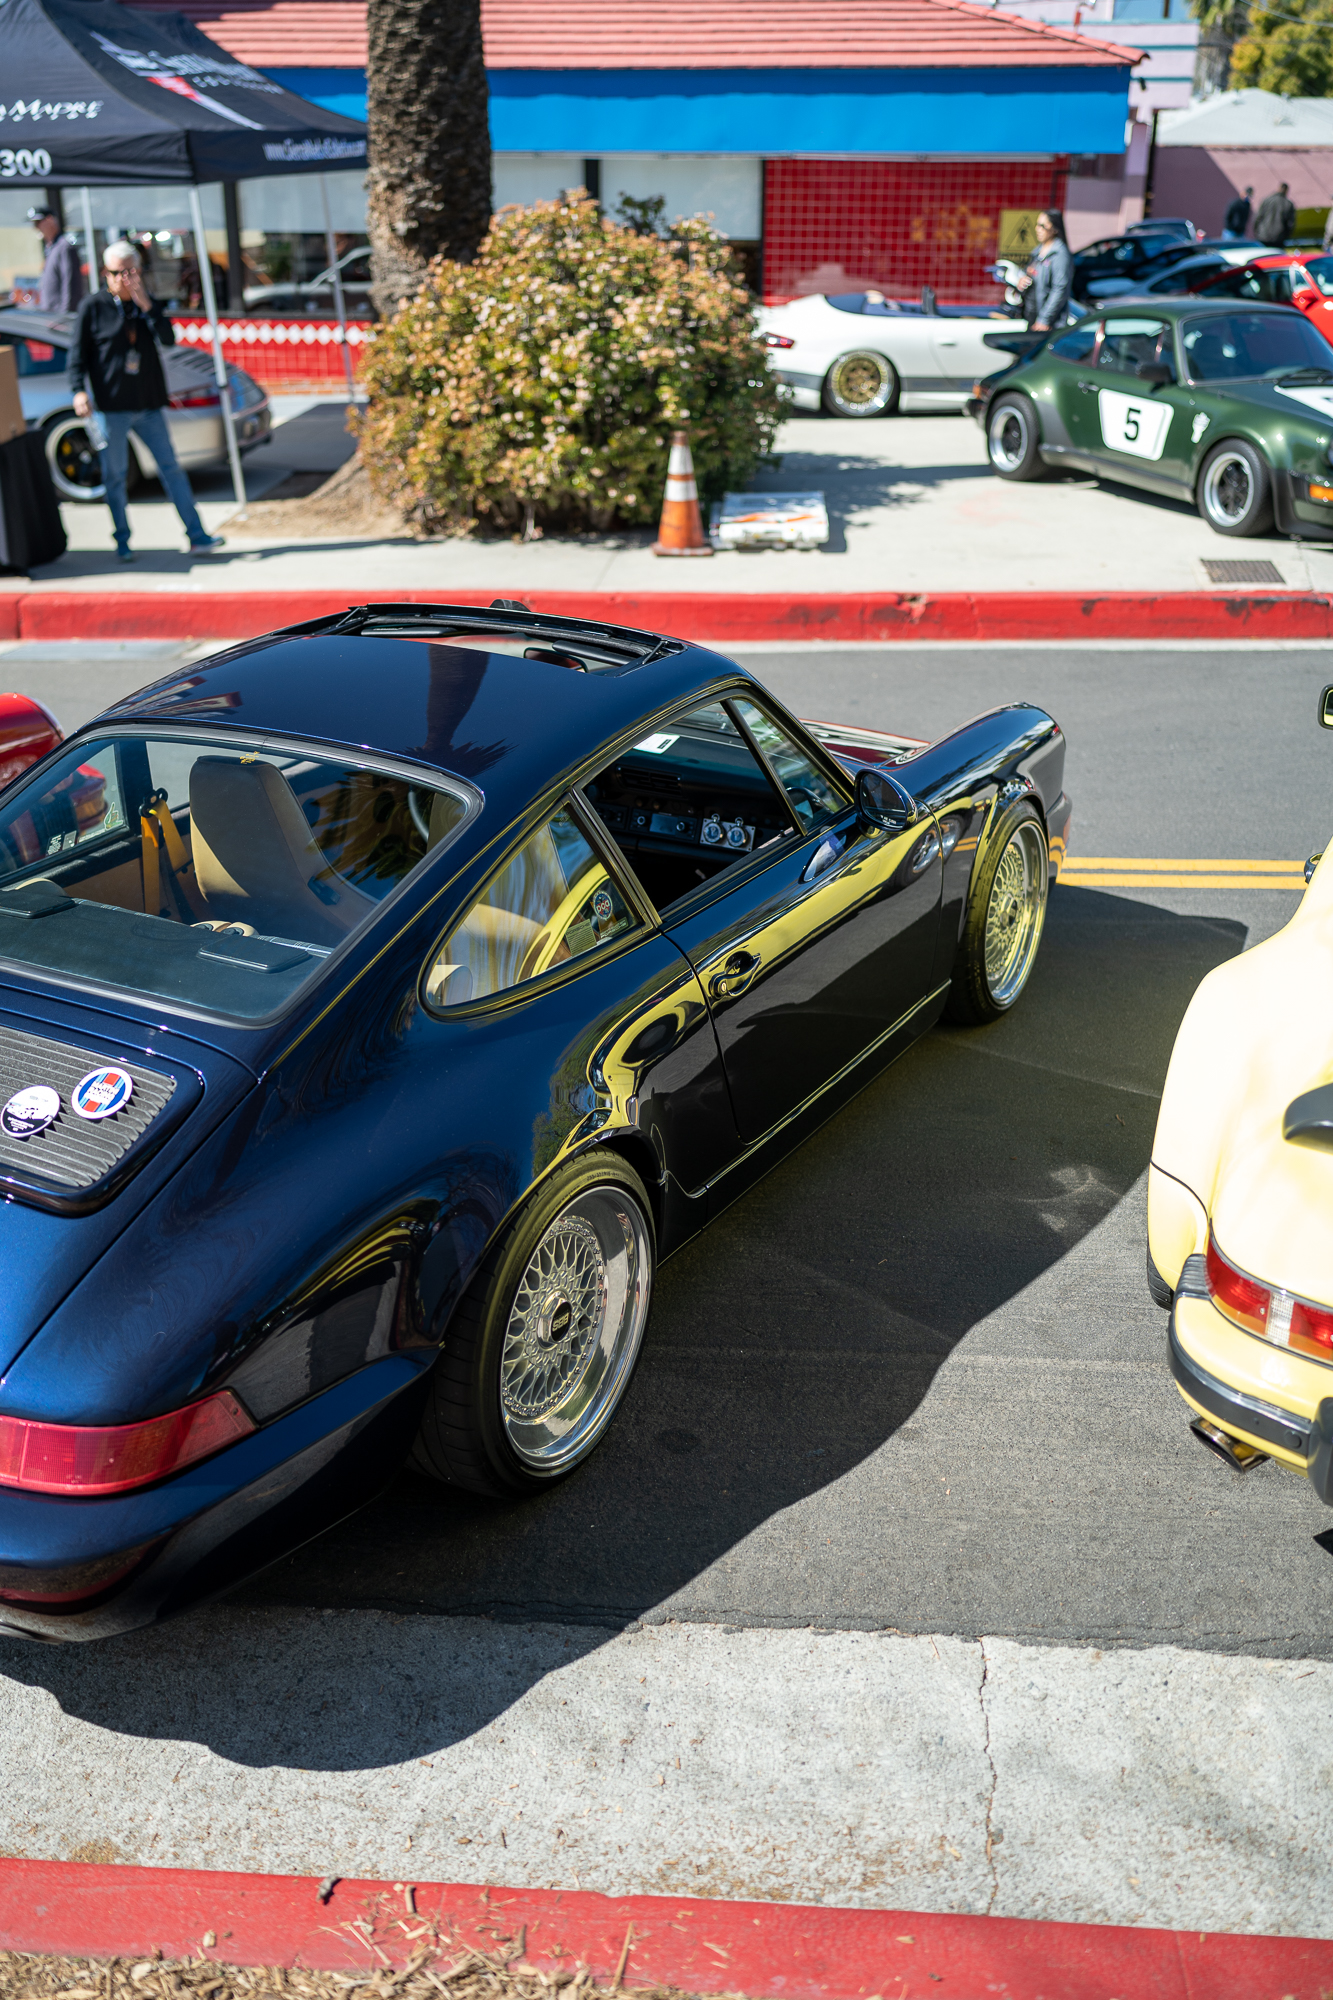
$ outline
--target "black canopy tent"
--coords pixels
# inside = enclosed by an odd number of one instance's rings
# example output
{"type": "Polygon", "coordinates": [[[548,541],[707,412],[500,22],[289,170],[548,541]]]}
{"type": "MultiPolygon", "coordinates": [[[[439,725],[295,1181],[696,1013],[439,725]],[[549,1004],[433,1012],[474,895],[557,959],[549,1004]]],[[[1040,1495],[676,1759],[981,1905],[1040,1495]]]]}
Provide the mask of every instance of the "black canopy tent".
{"type": "MultiPolygon", "coordinates": [[[[201,288],[210,328],[233,480],[240,506],[245,498],[199,192],[200,184],[366,164],[365,126],[301,99],[259,71],[230,57],[183,15],[138,12],[113,0],[3,0],[0,23],[0,185],[82,188],[91,275],[94,253],[89,187],[178,184],[188,190],[201,288]]],[[[335,293],[345,360],[347,356],[344,300],[335,274],[335,293]]],[[[330,263],[337,265],[329,230],[330,263]]]]}

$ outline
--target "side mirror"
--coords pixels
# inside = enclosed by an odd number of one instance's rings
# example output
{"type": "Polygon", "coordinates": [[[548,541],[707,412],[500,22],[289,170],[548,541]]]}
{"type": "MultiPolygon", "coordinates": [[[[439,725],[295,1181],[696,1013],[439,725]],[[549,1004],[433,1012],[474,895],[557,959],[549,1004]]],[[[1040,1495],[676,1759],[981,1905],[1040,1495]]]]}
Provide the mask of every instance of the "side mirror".
{"type": "Polygon", "coordinates": [[[900,831],[911,827],[917,820],[920,810],[914,798],[885,766],[863,768],[857,775],[855,790],[858,813],[864,821],[883,830],[900,831]]]}
{"type": "Polygon", "coordinates": [[[1155,386],[1162,386],[1174,381],[1174,369],[1167,364],[1160,363],[1141,363],[1136,370],[1137,377],[1155,386]]]}
{"type": "Polygon", "coordinates": [[[1333,685],[1326,685],[1322,690],[1319,698],[1318,715],[1318,720],[1321,727],[1333,729],[1333,685]]]}

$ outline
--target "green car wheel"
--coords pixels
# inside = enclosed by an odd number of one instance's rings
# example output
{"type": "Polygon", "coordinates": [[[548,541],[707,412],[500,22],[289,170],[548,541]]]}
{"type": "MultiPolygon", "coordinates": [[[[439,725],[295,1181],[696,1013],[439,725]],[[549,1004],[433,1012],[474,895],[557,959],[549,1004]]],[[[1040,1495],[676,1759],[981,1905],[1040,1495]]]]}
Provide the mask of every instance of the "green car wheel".
{"type": "Polygon", "coordinates": [[[1224,440],[1209,453],[1200,472],[1197,505],[1202,516],[1218,533],[1235,536],[1252,536],[1265,532],[1272,524],[1273,517],[1271,477],[1266,463],[1254,448],[1240,439],[1224,440]]]}

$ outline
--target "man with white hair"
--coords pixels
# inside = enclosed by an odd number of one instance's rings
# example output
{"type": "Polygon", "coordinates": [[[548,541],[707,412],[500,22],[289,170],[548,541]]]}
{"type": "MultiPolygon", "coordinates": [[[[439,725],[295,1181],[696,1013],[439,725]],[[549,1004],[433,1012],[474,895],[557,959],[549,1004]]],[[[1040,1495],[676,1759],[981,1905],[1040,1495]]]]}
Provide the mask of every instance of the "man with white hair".
{"type": "Polygon", "coordinates": [[[176,460],[164,411],[169,398],[158,348],[174,345],[174,331],[163,304],[151,298],[144,286],[138,253],[129,241],[108,243],[103,256],[105,288],[88,296],[79,308],[69,351],[68,379],[76,415],[89,420],[91,434],[98,446],[107,501],[112,514],[117,552],[121,562],[133,562],[126,498],[129,434],[133,429],[151,451],[164,487],[178,510],[193,552],[209,553],[222,546],[223,537],[208,535],[195,506],[189,481],[176,460]]]}

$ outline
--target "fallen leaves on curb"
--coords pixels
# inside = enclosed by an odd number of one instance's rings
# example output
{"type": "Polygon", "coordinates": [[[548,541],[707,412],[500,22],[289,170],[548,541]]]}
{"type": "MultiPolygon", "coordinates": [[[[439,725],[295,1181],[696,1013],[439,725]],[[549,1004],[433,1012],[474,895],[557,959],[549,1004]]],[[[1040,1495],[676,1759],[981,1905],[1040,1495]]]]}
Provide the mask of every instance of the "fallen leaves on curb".
{"type": "MultiPolygon", "coordinates": [[[[361,1974],[278,1967],[238,1967],[209,1961],[135,1960],[128,1958],[107,1961],[0,1952],[0,2000],[195,2000],[262,2000],[271,1995],[290,2000],[345,2000],[354,1992],[363,2000],[477,2000],[550,2000],[557,1992],[562,2000],[694,2000],[679,1989],[596,1983],[585,1971],[545,1973],[529,1971],[479,1953],[466,1952],[451,1961],[447,1954],[419,1954],[404,1968],[381,1966],[361,1974]]],[[[714,1996],[714,2000],[739,2000],[739,1996],[714,1996]]]]}

